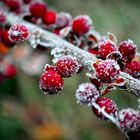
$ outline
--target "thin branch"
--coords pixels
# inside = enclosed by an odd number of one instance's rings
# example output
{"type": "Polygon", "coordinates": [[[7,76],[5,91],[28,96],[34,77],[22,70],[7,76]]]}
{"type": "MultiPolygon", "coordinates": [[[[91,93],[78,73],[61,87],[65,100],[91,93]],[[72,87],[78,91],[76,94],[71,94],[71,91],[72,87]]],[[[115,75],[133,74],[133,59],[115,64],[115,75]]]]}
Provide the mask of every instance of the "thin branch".
{"type": "MultiPolygon", "coordinates": [[[[87,70],[92,71],[93,71],[93,69],[92,64],[97,60],[96,56],[83,50],[72,44],[52,33],[39,27],[24,20],[19,16],[14,15],[13,13],[7,13],[9,12],[5,13],[7,18],[7,22],[11,25],[17,23],[21,23],[27,26],[31,32],[32,33],[36,31],[38,31],[40,36],[41,36],[44,45],[45,43],[47,48],[49,46],[46,44],[50,44],[48,45],[55,48],[59,48],[66,51],[78,59],[78,60],[87,70]]],[[[132,94],[136,96],[136,97],[140,96],[140,82],[139,80],[134,78],[128,74],[121,72],[120,76],[125,79],[126,82],[125,86],[127,91],[132,94]]],[[[35,34],[31,34],[29,41],[33,36],[35,34]]]]}

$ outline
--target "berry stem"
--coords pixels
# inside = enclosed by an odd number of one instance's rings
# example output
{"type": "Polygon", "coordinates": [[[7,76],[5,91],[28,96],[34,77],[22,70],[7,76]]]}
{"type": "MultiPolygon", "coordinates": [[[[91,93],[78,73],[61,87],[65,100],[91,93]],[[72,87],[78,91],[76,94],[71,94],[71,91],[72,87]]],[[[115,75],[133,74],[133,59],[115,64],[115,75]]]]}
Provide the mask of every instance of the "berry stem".
{"type": "MultiPolygon", "coordinates": [[[[16,16],[15,14],[11,13],[5,12],[5,14],[7,18],[7,22],[12,25],[13,24],[17,23],[21,23],[28,27],[29,31],[30,29],[31,33],[29,40],[30,42],[34,35],[32,32],[33,31],[35,30],[39,32],[41,38],[38,42],[43,40],[44,47],[48,47],[49,46],[55,48],[61,49],[68,53],[69,54],[77,58],[77,59],[88,71],[93,72],[94,72],[94,69],[92,67],[93,62],[94,62],[98,59],[95,56],[95,55],[89,53],[75,46],[63,39],[62,39],[56,35],[48,31],[44,30],[41,28],[35,25],[30,23],[23,20],[22,17],[16,16]]],[[[139,80],[132,77],[130,75],[123,72],[122,73],[121,71],[120,76],[125,79],[126,83],[125,86],[127,91],[131,94],[135,95],[136,97],[140,96],[140,82],[139,80]]]]}

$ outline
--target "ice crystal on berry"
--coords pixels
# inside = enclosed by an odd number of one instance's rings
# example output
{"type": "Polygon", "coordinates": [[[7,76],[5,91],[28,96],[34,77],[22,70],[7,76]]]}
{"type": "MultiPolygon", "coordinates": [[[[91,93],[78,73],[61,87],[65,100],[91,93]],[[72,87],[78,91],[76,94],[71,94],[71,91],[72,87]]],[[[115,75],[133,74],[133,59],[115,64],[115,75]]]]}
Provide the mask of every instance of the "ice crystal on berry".
{"type": "Polygon", "coordinates": [[[120,72],[120,68],[116,61],[112,60],[108,60],[110,59],[106,60],[101,60],[97,65],[96,63],[96,68],[94,64],[93,64],[96,70],[96,76],[100,81],[104,83],[108,83],[112,82],[118,78],[120,72]]]}
{"type": "MultiPolygon", "coordinates": [[[[102,98],[98,98],[96,102],[102,110],[103,108],[105,112],[110,115],[116,118],[117,116],[117,109],[118,111],[116,103],[112,100],[110,99],[108,99],[104,97],[102,98]]],[[[96,109],[93,105],[92,110],[93,112],[99,119],[104,120],[108,120],[108,118],[106,118],[102,112],[99,111],[101,110],[96,109]]]]}
{"type": "Polygon", "coordinates": [[[121,42],[119,46],[119,50],[122,55],[122,60],[126,62],[130,62],[134,57],[136,53],[136,46],[133,42],[132,40],[127,40],[129,41],[125,41],[121,42]]]}
{"type": "Polygon", "coordinates": [[[111,53],[117,50],[117,48],[113,42],[106,40],[107,41],[102,41],[99,46],[98,51],[99,54],[102,59],[104,59],[111,53]]]}
{"type": "Polygon", "coordinates": [[[139,78],[140,76],[140,62],[134,61],[130,61],[132,62],[127,63],[124,71],[132,76],[136,78],[139,78]]]}
{"type": "Polygon", "coordinates": [[[120,111],[118,116],[118,120],[120,124],[120,128],[124,131],[137,131],[135,130],[140,129],[140,113],[139,112],[134,110],[130,108],[126,108],[128,109],[124,109],[120,111]]]}
{"type": "Polygon", "coordinates": [[[63,56],[59,58],[56,64],[56,68],[59,73],[64,77],[69,77],[77,73],[79,69],[79,65],[76,59],[77,58],[75,58],[71,56],[63,56]]]}
{"type": "Polygon", "coordinates": [[[83,105],[86,105],[91,106],[93,101],[94,102],[95,102],[99,96],[99,92],[95,86],[96,85],[94,85],[90,83],[84,83],[80,85],[79,86],[76,92],[76,93],[75,97],[76,95],[77,102],[83,105]]]}
{"type": "Polygon", "coordinates": [[[42,91],[46,94],[46,93],[51,94],[55,94],[62,90],[63,88],[63,79],[60,74],[56,71],[52,69],[48,69],[50,70],[45,71],[45,73],[43,73],[40,79],[39,86],[42,91]]]}
{"type": "Polygon", "coordinates": [[[22,42],[27,40],[29,36],[29,31],[26,26],[25,26],[21,24],[15,24],[13,25],[12,25],[8,32],[10,40],[14,43],[18,42],[22,42]]]}

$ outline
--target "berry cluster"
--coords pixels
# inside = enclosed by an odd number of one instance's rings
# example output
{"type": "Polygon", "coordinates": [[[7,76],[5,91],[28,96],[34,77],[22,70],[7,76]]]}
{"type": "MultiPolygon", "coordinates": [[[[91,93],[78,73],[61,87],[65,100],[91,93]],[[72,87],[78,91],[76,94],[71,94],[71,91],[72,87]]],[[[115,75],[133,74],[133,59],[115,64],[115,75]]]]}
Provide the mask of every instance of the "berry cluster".
{"type": "MultiPolygon", "coordinates": [[[[117,85],[122,85],[122,83],[124,87],[125,80],[119,77],[121,70],[131,75],[136,78],[140,78],[140,62],[134,61],[136,54],[136,45],[130,40],[126,41],[122,41],[118,46],[117,41],[114,35],[110,33],[108,36],[101,36],[98,32],[94,30],[91,18],[86,15],[79,15],[72,19],[72,16],[68,13],[63,12],[59,13],[49,8],[47,4],[41,1],[23,0],[3,0],[4,4],[13,12],[17,14],[27,12],[27,14],[22,18],[27,21],[37,25],[54,33],[60,37],[65,39],[71,43],[88,52],[96,56],[97,57],[97,61],[91,64],[92,72],[89,74],[91,83],[84,83],[79,86],[76,92],[77,103],[84,105],[90,106],[93,112],[99,119],[108,121],[109,119],[108,115],[112,117],[119,122],[120,128],[124,131],[135,131],[140,128],[140,116],[139,112],[131,109],[127,109],[123,110],[118,113],[117,105],[114,101],[103,96],[108,93],[117,85]]],[[[40,89],[46,94],[47,93],[52,95],[57,93],[62,90],[64,86],[64,82],[63,78],[67,78],[72,76],[80,72],[83,68],[82,64],[79,63],[76,58],[64,53],[60,54],[55,65],[46,65],[43,73],[40,78],[39,85],[40,89]]],[[[12,47],[14,44],[28,40],[29,36],[29,31],[25,25],[19,24],[15,24],[8,28],[5,24],[6,18],[2,11],[0,13],[0,53],[5,54],[8,50],[8,48],[12,47]]],[[[17,72],[13,65],[10,65],[0,72],[0,79],[2,79],[2,75],[12,77],[17,72]]]]}
{"type": "Polygon", "coordinates": [[[61,57],[60,57],[56,63],[56,64],[57,65],[53,66],[46,65],[45,68],[44,72],[41,77],[40,80],[39,85],[40,83],[40,89],[45,93],[52,94],[59,93],[57,92],[63,89],[63,78],[61,77],[69,77],[76,74],[78,72],[79,66],[79,65],[76,59],[70,56],[63,56],[61,57]]]}

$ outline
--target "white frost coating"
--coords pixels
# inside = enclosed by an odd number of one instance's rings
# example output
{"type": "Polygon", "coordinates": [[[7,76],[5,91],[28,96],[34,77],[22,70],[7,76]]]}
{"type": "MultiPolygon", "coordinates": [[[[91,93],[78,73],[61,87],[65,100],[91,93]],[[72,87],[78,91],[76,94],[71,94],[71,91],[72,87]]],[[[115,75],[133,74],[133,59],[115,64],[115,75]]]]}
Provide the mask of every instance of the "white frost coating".
{"type": "Polygon", "coordinates": [[[84,83],[80,85],[79,86],[76,92],[76,96],[75,94],[77,101],[77,103],[80,103],[82,105],[92,106],[92,102],[94,102],[98,99],[99,95],[100,95],[98,90],[97,89],[93,84],[89,83],[84,83]]]}
{"type": "MultiPolygon", "coordinates": [[[[97,59],[94,55],[87,52],[71,44],[64,40],[63,40],[54,34],[42,29],[37,26],[27,22],[23,20],[18,16],[15,15],[11,13],[6,13],[5,11],[6,19],[7,17],[7,22],[11,24],[20,23],[21,23],[28,27],[28,28],[31,31],[35,29],[37,29],[41,31],[42,33],[41,35],[47,43],[46,43],[46,45],[48,48],[47,44],[49,42],[50,42],[54,45],[51,47],[57,48],[55,47],[65,50],[65,48],[68,52],[69,50],[69,54],[76,57],[81,64],[87,69],[90,71],[93,71],[93,68],[91,64],[97,60],[97,59]]],[[[139,95],[140,97],[140,81],[123,72],[121,72],[120,75],[125,79],[126,83],[126,90],[130,91],[128,92],[138,97],[139,95]]]]}
{"type": "Polygon", "coordinates": [[[118,120],[116,119],[115,118],[104,111],[104,108],[100,108],[100,106],[94,102],[92,102],[92,106],[94,106],[94,108],[95,108],[100,112],[107,118],[112,122],[119,128],[120,128],[120,126],[118,120]]]}

